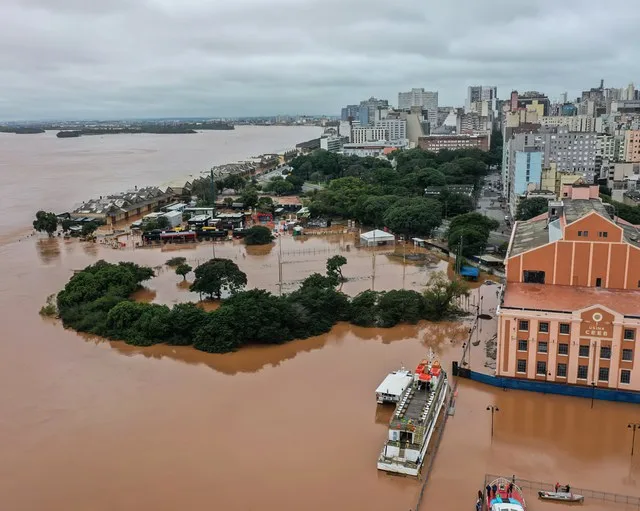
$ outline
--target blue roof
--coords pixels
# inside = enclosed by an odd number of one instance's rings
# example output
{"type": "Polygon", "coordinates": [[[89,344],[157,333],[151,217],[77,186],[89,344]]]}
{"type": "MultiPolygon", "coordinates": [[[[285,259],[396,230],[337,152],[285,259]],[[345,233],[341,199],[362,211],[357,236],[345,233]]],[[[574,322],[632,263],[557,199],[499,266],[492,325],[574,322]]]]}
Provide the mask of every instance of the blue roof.
{"type": "Polygon", "coordinates": [[[478,277],[480,273],[478,268],[477,268],[470,266],[462,266],[460,270],[460,274],[461,276],[470,277],[478,277]]]}

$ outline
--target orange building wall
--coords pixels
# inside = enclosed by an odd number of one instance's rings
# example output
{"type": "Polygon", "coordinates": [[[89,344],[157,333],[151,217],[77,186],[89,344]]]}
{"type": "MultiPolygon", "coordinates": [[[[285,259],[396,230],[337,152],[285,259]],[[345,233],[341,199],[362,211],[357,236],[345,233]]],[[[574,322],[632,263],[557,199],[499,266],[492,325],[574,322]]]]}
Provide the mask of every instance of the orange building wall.
{"type": "Polygon", "coordinates": [[[543,246],[529,252],[522,253],[522,266],[519,277],[519,281],[522,281],[522,272],[529,269],[534,270],[545,271],[545,282],[552,283],[553,281],[554,266],[555,254],[555,244],[543,246]]]}
{"type": "Polygon", "coordinates": [[[587,243],[575,243],[572,276],[572,281],[571,285],[578,286],[588,286],[588,274],[590,254],[591,244],[587,243]]]}
{"type": "Polygon", "coordinates": [[[633,246],[629,246],[629,260],[628,264],[627,287],[629,289],[640,289],[640,249],[633,246]]]}
{"type": "Polygon", "coordinates": [[[571,265],[573,250],[573,243],[562,241],[556,242],[558,249],[557,249],[556,272],[556,276],[555,285],[571,285],[571,265]]]}
{"type": "Polygon", "coordinates": [[[568,225],[564,230],[564,239],[574,241],[615,242],[622,242],[622,229],[596,213],[592,213],[568,225]],[[598,232],[608,232],[607,238],[602,238],[598,236],[598,232]],[[587,231],[589,236],[578,236],[578,231],[587,231]]]}
{"type": "Polygon", "coordinates": [[[591,276],[588,285],[592,287],[596,286],[596,279],[601,278],[601,287],[606,287],[608,268],[608,261],[610,244],[600,243],[594,243],[590,244],[592,248],[591,257],[591,276]]]}
{"type": "Polygon", "coordinates": [[[625,283],[624,279],[625,275],[625,267],[627,263],[627,251],[630,245],[624,244],[613,244],[611,247],[611,255],[608,287],[613,288],[625,288],[625,283]]]}

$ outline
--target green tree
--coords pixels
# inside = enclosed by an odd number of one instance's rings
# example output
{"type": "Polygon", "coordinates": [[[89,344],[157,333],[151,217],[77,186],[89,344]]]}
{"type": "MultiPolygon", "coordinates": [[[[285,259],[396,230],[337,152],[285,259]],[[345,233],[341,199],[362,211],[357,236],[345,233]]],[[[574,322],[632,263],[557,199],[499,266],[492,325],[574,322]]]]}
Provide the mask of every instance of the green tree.
{"type": "Polygon", "coordinates": [[[384,218],[385,225],[390,228],[393,232],[404,235],[408,238],[412,236],[429,236],[433,230],[441,224],[441,204],[435,199],[415,198],[405,201],[401,201],[389,209],[384,218]]]}
{"type": "Polygon", "coordinates": [[[240,345],[236,330],[236,324],[238,320],[236,311],[231,307],[223,307],[216,311],[209,314],[207,320],[198,330],[195,334],[193,344],[196,349],[212,353],[225,353],[236,350],[240,345]]]}
{"type": "Polygon", "coordinates": [[[167,260],[165,264],[170,267],[174,268],[186,263],[186,258],[184,257],[179,256],[177,257],[173,257],[167,260]]]}
{"type": "Polygon", "coordinates": [[[423,317],[424,309],[423,297],[418,292],[410,290],[392,290],[380,295],[379,301],[377,309],[379,325],[386,328],[394,326],[399,323],[408,323],[415,324],[423,317]]]}
{"type": "Polygon", "coordinates": [[[171,327],[171,336],[168,342],[174,345],[189,345],[193,344],[196,332],[209,320],[209,314],[199,307],[192,303],[180,303],[173,306],[171,310],[169,320],[171,327]]]}
{"type": "Polygon", "coordinates": [[[36,231],[42,232],[46,232],[50,238],[52,237],[54,232],[57,230],[58,220],[55,214],[51,212],[46,212],[41,210],[36,213],[36,218],[33,222],[33,226],[36,231]]]}
{"type": "Polygon", "coordinates": [[[229,197],[227,197],[223,199],[223,203],[227,208],[231,208],[234,201],[233,198],[229,197]]]}
{"type": "Polygon", "coordinates": [[[245,209],[249,209],[255,207],[258,202],[258,195],[257,190],[253,187],[247,186],[243,191],[240,197],[240,201],[243,205],[245,209]]]}
{"type": "Polygon", "coordinates": [[[261,212],[271,212],[271,214],[274,210],[275,205],[272,198],[270,197],[260,197],[256,206],[256,209],[261,212]]]}
{"type": "Polygon", "coordinates": [[[486,247],[491,230],[495,229],[500,225],[497,221],[479,213],[473,212],[457,216],[452,220],[449,226],[448,239],[449,250],[458,253],[460,243],[462,243],[462,256],[469,257],[482,254],[486,247]]]}
{"type": "Polygon", "coordinates": [[[156,224],[158,229],[166,229],[170,226],[169,221],[165,216],[161,216],[156,219],[156,224]]]}
{"type": "Polygon", "coordinates": [[[525,221],[547,212],[548,210],[548,199],[541,197],[536,197],[532,198],[526,198],[521,200],[518,204],[516,212],[516,219],[518,220],[525,221]]]}
{"type": "Polygon", "coordinates": [[[190,287],[191,291],[205,294],[211,296],[215,296],[219,299],[224,291],[232,294],[241,290],[247,283],[247,278],[245,273],[241,271],[237,265],[231,260],[215,258],[199,266],[195,270],[195,279],[193,283],[190,287]]]}
{"type": "Polygon", "coordinates": [[[192,271],[192,267],[188,264],[181,264],[175,268],[175,273],[178,275],[183,277],[183,280],[186,280],[186,275],[190,273],[192,271]]]}
{"type": "Polygon", "coordinates": [[[99,226],[100,225],[96,222],[91,221],[91,222],[84,223],[82,226],[81,232],[81,236],[86,237],[90,236],[91,235],[96,231],[99,226]]]}
{"type": "Polygon", "coordinates": [[[359,199],[356,208],[356,217],[361,224],[380,228],[385,226],[384,221],[384,216],[401,198],[394,195],[372,196],[367,195],[359,199]]]}
{"type": "Polygon", "coordinates": [[[272,243],[274,238],[272,234],[270,229],[264,226],[258,225],[254,225],[246,231],[244,241],[246,245],[264,245],[272,243]]]}
{"type": "Polygon", "coordinates": [[[343,256],[339,255],[335,255],[328,259],[326,265],[327,275],[339,281],[345,281],[341,268],[347,263],[347,259],[343,256]]]}
{"type": "Polygon", "coordinates": [[[445,189],[440,195],[439,198],[444,207],[445,216],[448,218],[453,217],[471,212],[474,210],[474,204],[472,198],[467,195],[456,193],[451,193],[445,189]]]}
{"type": "Polygon", "coordinates": [[[357,295],[351,300],[350,315],[350,322],[355,325],[367,327],[375,326],[377,323],[377,309],[379,297],[382,293],[370,290],[367,290],[357,295]]]}
{"type": "Polygon", "coordinates": [[[432,275],[423,294],[424,302],[424,313],[426,318],[433,321],[445,319],[456,311],[455,304],[455,300],[462,296],[468,296],[469,292],[468,288],[465,283],[458,279],[449,280],[444,272],[439,272],[432,275]]]}

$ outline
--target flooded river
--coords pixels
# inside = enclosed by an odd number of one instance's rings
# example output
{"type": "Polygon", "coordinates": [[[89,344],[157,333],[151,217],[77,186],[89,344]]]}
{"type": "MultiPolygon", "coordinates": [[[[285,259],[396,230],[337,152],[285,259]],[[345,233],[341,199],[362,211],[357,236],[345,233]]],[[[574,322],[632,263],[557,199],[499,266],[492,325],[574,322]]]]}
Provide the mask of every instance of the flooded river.
{"type": "MultiPolygon", "coordinates": [[[[3,329],[0,354],[0,508],[17,511],[218,509],[227,511],[340,510],[407,511],[414,507],[421,483],[377,472],[375,464],[385,439],[391,409],[376,406],[374,389],[389,371],[403,364],[411,367],[431,349],[440,355],[446,369],[459,358],[469,330],[464,323],[424,324],[387,329],[365,329],[339,323],[329,334],[280,346],[249,348],[232,354],[212,355],[181,347],[138,348],[79,335],[37,315],[47,296],[61,289],[73,272],[99,259],[126,260],[162,268],[138,298],[166,303],[198,299],[180,284],[181,278],[161,266],[170,256],[183,255],[193,263],[211,257],[211,243],[180,251],[155,249],[119,250],[72,241],[28,239],[0,246],[3,270],[0,280],[0,307],[3,329]]],[[[455,414],[448,422],[421,509],[471,510],[486,472],[634,495],[639,495],[640,457],[630,458],[631,436],[626,425],[640,420],[637,406],[596,401],[592,410],[589,400],[502,390],[460,380],[455,414]],[[489,405],[497,405],[494,435],[491,439],[489,405]]],[[[354,249],[351,239],[340,236],[299,241],[289,237],[282,240],[283,288],[286,292],[311,271],[322,271],[327,257],[339,252],[346,256],[344,291],[352,295],[364,289],[421,288],[441,263],[431,268],[407,265],[380,252],[374,259],[371,253],[354,249]]],[[[260,286],[278,293],[278,244],[266,253],[248,253],[239,243],[216,244],[216,255],[233,258],[248,275],[249,287],[260,286]]],[[[472,299],[482,292],[485,312],[494,308],[495,286],[481,286],[472,299]]],[[[530,511],[558,509],[530,497],[530,511]]],[[[583,509],[625,509],[587,500],[583,509]]],[[[494,322],[484,321],[481,340],[495,334],[494,322]]],[[[472,367],[483,359],[473,353],[472,367]]]]}

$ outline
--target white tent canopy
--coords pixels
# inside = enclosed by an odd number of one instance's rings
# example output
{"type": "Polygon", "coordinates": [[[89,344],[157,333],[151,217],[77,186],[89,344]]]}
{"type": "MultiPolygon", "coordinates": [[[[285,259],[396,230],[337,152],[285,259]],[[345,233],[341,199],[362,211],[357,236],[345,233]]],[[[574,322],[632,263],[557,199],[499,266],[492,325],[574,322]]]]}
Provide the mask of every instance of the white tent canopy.
{"type": "Polygon", "coordinates": [[[364,233],[360,234],[360,240],[363,245],[369,246],[373,246],[384,243],[395,243],[395,237],[393,234],[377,229],[371,231],[364,233]]]}

